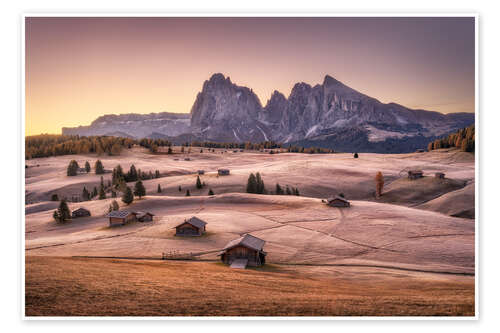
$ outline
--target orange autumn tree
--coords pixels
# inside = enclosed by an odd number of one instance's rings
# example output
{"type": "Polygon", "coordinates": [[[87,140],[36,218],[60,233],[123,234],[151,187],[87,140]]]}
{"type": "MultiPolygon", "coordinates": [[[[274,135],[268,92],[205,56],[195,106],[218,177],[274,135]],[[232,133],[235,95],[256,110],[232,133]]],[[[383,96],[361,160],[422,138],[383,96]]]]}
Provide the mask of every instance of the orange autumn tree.
{"type": "Polygon", "coordinates": [[[381,196],[384,184],[384,179],[382,173],[379,171],[376,175],[375,179],[376,185],[376,197],[378,198],[381,196]]]}

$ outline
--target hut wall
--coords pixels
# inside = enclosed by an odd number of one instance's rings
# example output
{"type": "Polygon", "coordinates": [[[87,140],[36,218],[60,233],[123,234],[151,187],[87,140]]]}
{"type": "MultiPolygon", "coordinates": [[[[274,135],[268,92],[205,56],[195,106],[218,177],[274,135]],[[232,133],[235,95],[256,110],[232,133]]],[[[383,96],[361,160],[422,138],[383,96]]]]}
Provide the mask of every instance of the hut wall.
{"type": "Polygon", "coordinates": [[[201,235],[201,231],[197,228],[187,223],[177,227],[176,230],[176,235],[181,236],[197,236],[201,235]]]}
{"type": "Polygon", "coordinates": [[[121,218],[114,217],[110,217],[109,220],[110,225],[120,225],[125,223],[125,219],[121,218]]]}
{"type": "Polygon", "coordinates": [[[258,251],[241,246],[238,246],[233,248],[226,251],[223,256],[222,261],[225,263],[230,265],[235,259],[248,259],[248,266],[260,266],[261,264],[259,253],[258,251]]]}

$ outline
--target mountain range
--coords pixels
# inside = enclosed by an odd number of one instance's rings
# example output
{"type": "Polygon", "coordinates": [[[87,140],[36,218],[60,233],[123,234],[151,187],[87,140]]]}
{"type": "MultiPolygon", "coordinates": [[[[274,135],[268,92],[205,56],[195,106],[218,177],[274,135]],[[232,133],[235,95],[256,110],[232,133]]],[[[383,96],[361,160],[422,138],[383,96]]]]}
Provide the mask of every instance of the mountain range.
{"type": "Polygon", "coordinates": [[[249,142],[275,141],[286,145],[315,146],[350,152],[356,151],[361,152],[402,153],[425,147],[429,141],[474,123],[474,113],[457,113],[443,114],[431,111],[411,109],[395,103],[386,104],[353,89],[328,75],[324,78],[323,83],[312,86],[303,82],[295,84],[288,98],[278,91],[274,91],[271,97],[264,106],[252,89],[234,84],[229,78],[218,72],[206,80],[197,96],[189,114],[169,113],[106,115],[99,117],[89,125],[62,129],[62,134],[87,136],[94,135],[110,135],[135,137],[166,138],[178,143],[194,140],[225,142],[249,142]]]}

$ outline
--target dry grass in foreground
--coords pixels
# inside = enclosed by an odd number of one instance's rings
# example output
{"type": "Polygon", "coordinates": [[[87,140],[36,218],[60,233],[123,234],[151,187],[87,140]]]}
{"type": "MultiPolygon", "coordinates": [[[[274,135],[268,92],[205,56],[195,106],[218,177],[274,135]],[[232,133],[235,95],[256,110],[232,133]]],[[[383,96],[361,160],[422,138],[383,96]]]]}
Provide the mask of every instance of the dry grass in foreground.
{"type": "Polygon", "coordinates": [[[33,316],[437,316],[474,316],[474,279],[459,279],[407,278],[395,277],[390,274],[368,281],[360,281],[335,277],[313,277],[291,271],[289,267],[271,266],[262,269],[232,270],[220,264],[193,262],[164,262],[103,259],[90,259],[63,257],[26,257],[26,316],[33,316]]]}

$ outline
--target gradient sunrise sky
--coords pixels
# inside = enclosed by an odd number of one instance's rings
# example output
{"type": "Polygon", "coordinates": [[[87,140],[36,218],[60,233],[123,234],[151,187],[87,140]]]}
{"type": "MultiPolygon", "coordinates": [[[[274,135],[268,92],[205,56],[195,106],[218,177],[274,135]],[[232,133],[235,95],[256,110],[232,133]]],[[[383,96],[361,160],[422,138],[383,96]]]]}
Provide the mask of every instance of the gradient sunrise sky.
{"type": "Polygon", "coordinates": [[[443,112],[474,112],[475,33],[473,17],[339,18],[159,18],[146,17],[134,18],[107,17],[93,18],[34,17],[26,19],[26,135],[61,132],[61,128],[88,124],[100,115],[115,113],[189,112],[202,85],[213,73],[223,73],[235,83],[252,88],[264,106],[275,89],[288,96],[296,82],[321,83],[326,73],[359,91],[384,102],[395,102],[405,106],[443,112]]]}

